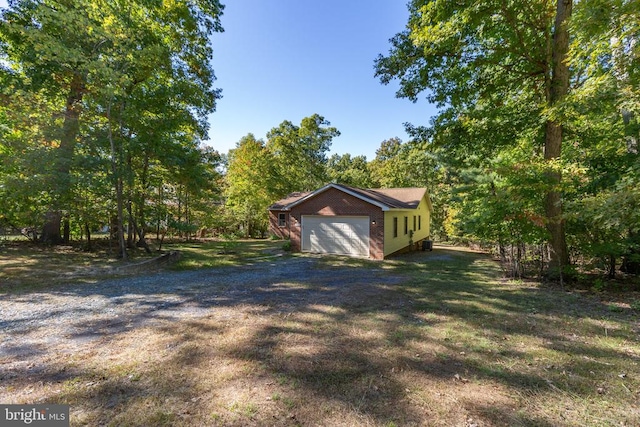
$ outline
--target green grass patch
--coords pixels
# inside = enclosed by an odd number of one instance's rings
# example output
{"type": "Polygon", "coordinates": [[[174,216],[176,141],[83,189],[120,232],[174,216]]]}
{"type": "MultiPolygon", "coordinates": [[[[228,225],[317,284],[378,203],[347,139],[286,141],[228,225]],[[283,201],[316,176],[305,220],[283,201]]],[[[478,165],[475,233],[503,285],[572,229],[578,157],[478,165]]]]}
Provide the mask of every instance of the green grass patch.
{"type": "Polygon", "coordinates": [[[283,256],[282,241],[264,240],[244,240],[232,241],[222,240],[186,243],[173,243],[164,245],[165,250],[177,250],[182,254],[180,260],[171,267],[176,270],[188,270],[231,266],[263,261],[267,259],[283,256]]]}
{"type": "MultiPolygon", "coordinates": [[[[155,251],[150,254],[139,248],[128,250],[129,259],[125,262],[115,256],[116,248],[106,240],[98,240],[94,242],[96,249],[92,251],[86,251],[82,244],[52,247],[34,244],[27,241],[15,241],[5,242],[0,248],[0,293],[9,293],[35,291],[66,283],[89,283],[108,278],[146,273],[145,267],[137,268],[138,264],[162,255],[155,251]]],[[[264,240],[209,240],[194,242],[177,242],[165,243],[162,247],[163,253],[178,251],[182,254],[179,261],[171,265],[160,267],[175,270],[187,270],[245,265],[285,256],[280,241],[264,240]]],[[[158,269],[150,265],[147,272],[154,272],[158,269]]],[[[152,249],[156,246],[154,241],[150,241],[152,249]]]]}

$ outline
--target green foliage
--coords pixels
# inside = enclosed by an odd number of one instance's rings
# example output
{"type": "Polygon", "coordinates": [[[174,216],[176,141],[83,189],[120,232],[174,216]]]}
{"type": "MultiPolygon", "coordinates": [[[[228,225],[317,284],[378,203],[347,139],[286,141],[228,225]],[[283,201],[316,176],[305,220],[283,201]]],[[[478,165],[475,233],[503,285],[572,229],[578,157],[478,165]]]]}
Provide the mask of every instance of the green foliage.
{"type": "Polygon", "coordinates": [[[365,156],[352,156],[348,153],[343,155],[334,154],[328,159],[327,166],[327,175],[330,182],[362,188],[371,188],[376,186],[371,176],[371,172],[365,156]]]}
{"type": "Polygon", "coordinates": [[[329,127],[330,123],[321,116],[315,114],[302,120],[299,127],[286,120],[267,134],[268,142],[257,140],[253,134],[249,134],[241,139],[228,155],[224,194],[230,222],[237,229],[242,230],[246,237],[265,237],[268,227],[268,207],[277,200],[295,191],[314,190],[327,182],[327,161],[326,154],[333,138],[340,134],[335,127],[329,127]]]}
{"type": "Polygon", "coordinates": [[[178,221],[171,219],[168,223],[169,229],[181,235],[186,234],[192,234],[196,232],[197,226],[189,222],[185,221],[178,221]]]}
{"type": "Polygon", "coordinates": [[[153,198],[153,220],[158,227],[170,217],[188,235],[194,227],[194,221],[207,222],[206,214],[219,197],[219,154],[199,148],[199,141],[206,136],[208,114],[214,111],[218,90],[212,87],[215,78],[211,66],[212,52],[209,37],[213,32],[222,30],[219,20],[223,7],[216,0],[208,1],[156,3],[143,1],[117,2],[78,0],[67,1],[44,0],[13,2],[2,12],[0,30],[0,56],[3,65],[0,69],[4,102],[0,106],[1,162],[15,165],[0,172],[0,186],[4,200],[16,206],[14,218],[21,224],[42,225],[44,213],[53,210],[61,211],[75,223],[93,226],[109,222],[118,205],[127,212],[120,220],[121,230],[127,222],[143,234],[148,218],[149,200],[153,198]],[[17,182],[23,182],[33,190],[27,199],[17,182]],[[18,200],[26,200],[22,206],[12,203],[18,200]],[[24,176],[36,178],[30,183],[25,181],[24,176]]]}
{"type": "Polygon", "coordinates": [[[601,292],[605,290],[606,288],[606,283],[603,279],[597,278],[599,279],[595,279],[592,286],[591,285],[591,290],[595,291],[596,292],[601,292]]]}
{"type": "Polygon", "coordinates": [[[448,202],[450,198],[450,187],[446,181],[447,170],[430,144],[419,137],[404,144],[399,138],[396,137],[382,141],[379,148],[376,152],[376,158],[368,164],[374,187],[390,188],[399,187],[428,187],[433,208],[431,229],[433,234],[445,237],[444,226],[448,202]]]}
{"type": "Polygon", "coordinates": [[[226,186],[224,194],[226,198],[226,207],[233,216],[233,220],[238,228],[243,228],[246,236],[263,235],[268,229],[268,213],[267,208],[280,197],[276,191],[279,186],[273,155],[266,147],[262,140],[256,140],[253,134],[248,134],[238,142],[235,149],[229,152],[227,169],[225,178],[226,186]]]}
{"type": "Polygon", "coordinates": [[[624,311],[624,308],[614,304],[609,304],[607,307],[608,311],[614,313],[620,313],[624,311]]]}
{"type": "MultiPolygon", "coordinates": [[[[611,269],[622,255],[631,260],[637,250],[633,239],[640,227],[638,196],[638,142],[640,134],[639,60],[640,6],[633,0],[592,0],[575,2],[573,16],[569,19],[570,49],[568,62],[571,88],[567,96],[559,99],[552,84],[557,64],[553,62],[554,46],[556,2],[546,0],[520,1],[451,2],[443,0],[414,0],[410,2],[407,28],[392,39],[390,52],[376,59],[376,74],[385,85],[395,78],[401,83],[397,95],[415,100],[421,95],[443,107],[428,127],[408,125],[408,130],[436,165],[426,169],[442,172],[436,179],[444,188],[431,191],[436,201],[443,194],[438,227],[443,233],[498,244],[538,244],[551,238],[549,232],[555,232],[547,198],[554,193],[561,196],[554,208],[565,208],[564,219],[573,254],[600,259],[611,269]],[[549,123],[562,124],[561,156],[546,153],[549,123]]],[[[381,177],[403,185],[406,166],[389,162],[389,158],[401,158],[402,143],[389,140],[381,148],[372,175],[386,185],[381,177]]]]}
{"type": "Polygon", "coordinates": [[[334,127],[324,117],[317,114],[303,118],[299,127],[288,121],[284,121],[277,127],[268,131],[266,148],[273,156],[278,176],[278,193],[283,196],[296,191],[311,191],[320,187],[328,182],[327,169],[327,159],[326,154],[330,148],[332,139],[340,135],[339,131],[334,127]]]}

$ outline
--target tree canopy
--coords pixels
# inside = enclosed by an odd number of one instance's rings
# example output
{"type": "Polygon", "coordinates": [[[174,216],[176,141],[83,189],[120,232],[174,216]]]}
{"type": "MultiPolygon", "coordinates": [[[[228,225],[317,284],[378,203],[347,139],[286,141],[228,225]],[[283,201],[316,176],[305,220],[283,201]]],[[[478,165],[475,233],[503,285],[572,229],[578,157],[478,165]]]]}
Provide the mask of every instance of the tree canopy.
{"type": "MultiPolygon", "coordinates": [[[[636,2],[596,0],[576,2],[561,0],[460,2],[416,0],[409,2],[410,15],[406,29],[391,39],[391,49],[386,56],[380,55],[375,62],[376,74],[384,84],[396,78],[401,86],[396,95],[414,100],[422,95],[442,108],[429,126],[409,126],[415,139],[424,141],[426,150],[439,162],[453,183],[447,227],[456,233],[495,242],[526,243],[549,242],[549,266],[558,269],[569,263],[568,243],[580,253],[586,224],[574,227],[588,218],[590,208],[583,212],[585,191],[593,191],[596,198],[626,186],[631,165],[637,163],[637,97],[638,19],[640,8],[636,2]]],[[[618,229],[616,254],[633,252],[636,225],[631,219],[618,229]]],[[[592,227],[601,228],[601,224],[591,215],[592,227]]]]}
{"type": "MultiPolygon", "coordinates": [[[[29,0],[10,2],[0,18],[0,78],[3,83],[3,107],[2,162],[17,164],[3,172],[0,180],[7,183],[16,182],[20,174],[41,175],[41,191],[31,202],[45,207],[28,219],[35,228],[45,218],[41,239],[52,244],[68,239],[69,219],[87,223],[109,222],[113,199],[117,200],[117,229],[122,233],[125,223],[144,241],[144,211],[151,187],[150,180],[156,169],[167,169],[173,185],[193,184],[199,169],[190,166],[200,140],[206,136],[208,114],[214,111],[219,91],[213,87],[212,50],[208,36],[222,29],[219,18],[223,8],[217,1],[155,3],[142,1],[112,2],[80,0],[29,0]],[[44,155],[45,161],[36,165],[12,147],[44,155]],[[76,208],[76,200],[84,200],[84,209],[76,208]],[[65,223],[64,238],[61,234],[61,220],[65,223]],[[88,180],[89,169],[96,174],[88,180]]],[[[20,200],[25,189],[12,185],[0,185],[4,201],[20,200]]],[[[122,256],[126,256],[125,247],[121,245],[122,256]]]]}

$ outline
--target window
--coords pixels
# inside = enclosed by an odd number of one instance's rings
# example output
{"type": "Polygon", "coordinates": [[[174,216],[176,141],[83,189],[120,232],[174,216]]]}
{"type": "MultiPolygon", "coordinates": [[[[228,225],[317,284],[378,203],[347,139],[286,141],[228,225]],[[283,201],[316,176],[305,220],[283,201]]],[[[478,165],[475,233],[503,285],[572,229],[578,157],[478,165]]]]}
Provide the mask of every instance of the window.
{"type": "Polygon", "coordinates": [[[395,217],[393,219],[393,237],[398,237],[398,219],[399,218],[395,217]]]}
{"type": "Polygon", "coordinates": [[[416,217],[414,214],[413,219],[413,231],[416,231],[416,217]]]}
{"type": "Polygon", "coordinates": [[[418,230],[421,230],[421,215],[419,215],[418,218],[418,230]]]}
{"type": "Polygon", "coordinates": [[[404,233],[405,235],[408,234],[408,218],[406,215],[404,218],[404,233]]]}
{"type": "Polygon", "coordinates": [[[286,225],[286,214],[284,213],[279,213],[278,218],[278,226],[281,227],[285,227],[286,225]]]}

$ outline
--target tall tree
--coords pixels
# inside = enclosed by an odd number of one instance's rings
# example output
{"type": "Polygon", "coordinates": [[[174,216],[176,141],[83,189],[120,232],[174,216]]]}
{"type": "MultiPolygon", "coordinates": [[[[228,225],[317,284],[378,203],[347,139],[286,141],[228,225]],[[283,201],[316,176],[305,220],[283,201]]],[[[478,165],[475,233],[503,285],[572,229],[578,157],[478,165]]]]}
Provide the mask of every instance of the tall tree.
{"type": "Polygon", "coordinates": [[[43,90],[59,104],[62,121],[59,131],[55,137],[57,149],[51,153],[51,204],[42,233],[42,241],[55,244],[62,241],[60,230],[63,209],[68,202],[71,183],[70,172],[79,131],[79,120],[82,109],[82,101],[87,89],[87,78],[106,38],[99,23],[86,12],[95,9],[90,2],[81,0],[73,1],[31,1],[10,1],[8,9],[3,11],[0,28],[1,54],[10,64],[9,73],[24,86],[33,91],[43,90]]]}
{"type": "Polygon", "coordinates": [[[410,171],[403,171],[403,159],[401,153],[403,150],[403,144],[401,138],[396,137],[381,141],[380,147],[376,151],[376,156],[369,165],[373,179],[378,186],[386,188],[399,187],[405,186],[405,179],[410,171]]]}
{"type": "Polygon", "coordinates": [[[226,186],[224,194],[226,199],[226,206],[236,219],[239,226],[242,226],[247,237],[266,232],[268,224],[268,206],[280,197],[277,193],[279,187],[273,155],[266,147],[264,141],[256,139],[253,134],[248,134],[237,143],[236,148],[229,152],[227,170],[225,178],[226,186]]]}
{"type": "Polygon", "coordinates": [[[329,180],[326,173],[327,155],[333,138],[339,136],[340,132],[334,127],[330,126],[330,122],[318,114],[314,114],[311,116],[303,118],[299,127],[288,121],[284,121],[277,127],[272,129],[267,135],[267,148],[273,155],[280,174],[279,191],[281,197],[293,191],[304,191],[313,190],[325,184],[329,180]]]}
{"type": "Polygon", "coordinates": [[[567,60],[569,41],[568,22],[571,15],[572,1],[560,0],[554,5],[551,0],[538,0],[529,2],[492,0],[481,2],[470,1],[452,2],[444,0],[414,0],[409,3],[410,15],[406,30],[391,39],[392,48],[388,56],[379,56],[376,61],[376,75],[386,84],[396,77],[401,82],[397,96],[415,99],[425,91],[428,99],[445,108],[434,120],[432,137],[435,147],[452,146],[451,153],[444,153],[460,165],[474,166],[485,165],[504,148],[513,146],[515,140],[525,137],[534,142],[531,155],[544,157],[549,163],[545,193],[546,221],[553,257],[550,264],[551,270],[557,270],[568,262],[562,215],[561,151],[565,118],[562,113],[563,100],[568,91],[570,76],[567,60]]]}
{"type": "MultiPolygon", "coordinates": [[[[58,133],[52,135],[51,144],[56,147],[50,180],[53,192],[49,218],[44,228],[43,239],[52,243],[60,241],[60,219],[63,210],[68,212],[76,147],[81,143],[106,141],[106,149],[110,154],[116,197],[121,205],[131,206],[131,199],[137,194],[139,212],[143,215],[144,196],[148,190],[146,176],[151,159],[169,161],[162,153],[170,152],[189,159],[193,143],[206,136],[208,114],[214,110],[218,91],[211,87],[215,78],[211,65],[212,52],[209,36],[216,31],[222,31],[219,20],[223,8],[217,0],[180,1],[155,3],[146,1],[110,2],[99,0],[29,0],[21,2],[12,1],[3,13],[0,29],[0,54],[7,65],[2,70],[29,91],[45,90],[52,103],[57,103],[63,114],[58,133]],[[170,150],[171,145],[183,146],[181,150],[170,150]],[[141,186],[134,185],[138,178],[143,182],[141,186]],[[159,149],[158,141],[167,145],[159,149]]],[[[119,229],[123,229],[123,215],[119,215],[119,229]]]]}
{"type": "Polygon", "coordinates": [[[640,220],[637,214],[639,210],[640,166],[640,30],[640,3],[632,0],[586,0],[576,3],[570,29],[574,36],[569,51],[570,65],[580,77],[581,85],[570,93],[569,102],[576,123],[574,127],[582,140],[579,147],[567,146],[569,153],[573,152],[584,172],[576,181],[581,197],[571,202],[573,210],[569,218],[575,240],[585,254],[605,259],[609,276],[615,275],[617,260],[622,254],[622,270],[628,273],[640,273],[640,220]]]}
{"type": "Polygon", "coordinates": [[[445,169],[441,161],[428,149],[428,145],[419,138],[403,143],[400,138],[394,137],[381,142],[380,146],[376,152],[376,157],[368,165],[375,186],[384,188],[403,187],[428,187],[433,208],[432,219],[432,229],[434,234],[443,235],[442,229],[445,215],[445,205],[449,197],[449,188],[445,179],[445,169]]]}
{"type": "Polygon", "coordinates": [[[563,138],[563,118],[556,110],[567,96],[569,88],[570,73],[568,60],[569,40],[569,21],[573,8],[572,0],[557,0],[556,14],[553,29],[553,40],[551,46],[551,64],[547,68],[546,78],[548,82],[545,86],[548,110],[545,129],[544,159],[551,164],[548,173],[550,187],[546,194],[545,205],[545,211],[552,250],[550,266],[552,270],[561,271],[562,267],[569,264],[569,256],[567,247],[562,205],[562,192],[561,188],[562,178],[561,170],[555,165],[561,158],[563,138]]]}

